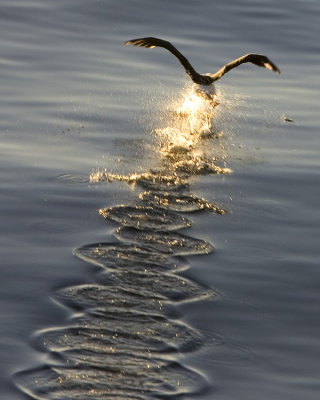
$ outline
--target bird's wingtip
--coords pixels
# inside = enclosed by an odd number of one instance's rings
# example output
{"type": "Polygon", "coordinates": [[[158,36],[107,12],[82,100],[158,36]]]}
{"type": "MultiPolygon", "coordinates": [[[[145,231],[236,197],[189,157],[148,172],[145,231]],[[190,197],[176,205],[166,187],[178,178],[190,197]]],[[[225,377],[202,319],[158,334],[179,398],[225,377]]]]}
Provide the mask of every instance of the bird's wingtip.
{"type": "Polygon", "coordinates": [[[269,62],[265,62],[264,65],[264,67],[278,74],[280,74],[281,73],[278,67],[274,64],[269,62]]]}

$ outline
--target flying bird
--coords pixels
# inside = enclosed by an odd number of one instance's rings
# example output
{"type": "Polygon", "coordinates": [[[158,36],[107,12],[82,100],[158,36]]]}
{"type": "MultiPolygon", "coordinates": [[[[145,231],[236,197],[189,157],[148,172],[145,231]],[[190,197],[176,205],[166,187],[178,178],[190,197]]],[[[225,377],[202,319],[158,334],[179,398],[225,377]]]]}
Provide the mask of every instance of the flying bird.
{"type": "Polygon", "coordinates": [[[234,68],[244,63],[251,63],[261,67],[264,67],[279,74],[280,74],[279,68],[269,59],[263,55],[252,53],[247,54],[230,62],[225,65],[215,73],[199,74],[192,66],[186,57],[175,47],[168,41],[153,37],[147,37],[130,40],[123,43],[126,45],[132,44],[136,46],[148,48],[161,47],[166,49],[174,55],[180,62],[188,75],[192,80],[195,83],[194,90],[198,93],[214,103],[215,89],[213,83],[221,78],[225,74],[234,68]]]}

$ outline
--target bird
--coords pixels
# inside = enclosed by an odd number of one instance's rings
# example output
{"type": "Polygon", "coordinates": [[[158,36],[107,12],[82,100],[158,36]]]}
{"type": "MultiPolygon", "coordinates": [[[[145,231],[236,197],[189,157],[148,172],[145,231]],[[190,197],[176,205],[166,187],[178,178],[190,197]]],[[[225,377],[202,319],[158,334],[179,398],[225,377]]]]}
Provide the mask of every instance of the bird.
{"type": "Polygon", "coordinates": [[[129,40],[123,43],[126,45],[133,45],[146,48],[162,47],[177,57],[188,75],[194,83],[193,90],[214,104],[212,105],[217,105],[214,100],[216,93],[214,85],[214,82],[220,79],[221,77],[234,68],[244,63],[251,63],[258,66],[263,67],[280,74],[279,68],[267,57],[261,54],[249,53],[242,56],[226,64],[216,72],[212,74],[212,73],[201,74],[196,71],[185,56],[173,45],[168,41],[154,37],[146,37],[129,40]]]}

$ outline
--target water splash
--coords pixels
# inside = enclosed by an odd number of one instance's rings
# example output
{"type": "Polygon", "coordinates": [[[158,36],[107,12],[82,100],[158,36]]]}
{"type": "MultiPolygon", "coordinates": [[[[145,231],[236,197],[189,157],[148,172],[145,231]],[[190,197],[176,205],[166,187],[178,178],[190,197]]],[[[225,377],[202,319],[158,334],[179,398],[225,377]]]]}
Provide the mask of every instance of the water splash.
{"type": "Polygon", "coordinates": [[[184,100],[181,105],[177,105],[168,122],[169,126],[155,129],[153,132],[157,139],[160,153],[163,158],[168,158],[171,164],[171,168],[176,169],[181,168],[181,164],[187,163],[195,165],[195,168],[186,167],[190,174],[200,174],[207,169],[203,167],[204,164],[208,165],[207,171],[214,173],[226,173],[230,171],[222,171],[215,163],[217,159],[209,159],[206,154],[201,140],[205,137],[210,138],[219,137],[219,133],[215,129],[212,124],[215,108],[212,104],[205,100],[190,88],[184,96],[184,100]]]}
{"type": "MultiPolygon", "coordinates": [[[[223,134],[215,123],[218,107],[217,102],[213,105],[188,87],[181,103],[172,105],[174,109],[167,113],[167,119],[162,122],[168,126],[153,129],[151,133],[154,140],[154,147],[150,150],[158,155],[159,167],[153,170],[147,170],[143,172],[124,174],[114,173],[105,169],[93,171],[90,176],[90,182],[102,182],[122,181],[132,185],[137,184],[146,188],[160,190],[178,190],[188,188],[188,180],[191,175],[228,174],[232,172],[226,165],[225,158],[218,149],[219,141],[223,134]],[[213,146],[216,140],[217,145],[213,146]]],[[[218,96],[224,100],[222,91],[218,91],[218,96]]],[[[226,107],[231,107],[231,102],[226,100],[226,107]]],[[[224,112],[218,112],[220,116],[224,112]]]]}

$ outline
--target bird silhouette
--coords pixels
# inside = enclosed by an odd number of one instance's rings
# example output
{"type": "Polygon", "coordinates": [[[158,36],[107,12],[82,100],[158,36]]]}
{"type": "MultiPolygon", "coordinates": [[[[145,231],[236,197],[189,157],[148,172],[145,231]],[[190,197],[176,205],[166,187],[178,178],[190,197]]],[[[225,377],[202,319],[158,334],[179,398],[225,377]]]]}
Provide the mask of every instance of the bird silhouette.
{"type": "Polygon", "coordinates": [[[180,62],[188,75],[196,85],[195,91],[212,101],[215,94],[215,89],[213,83],[221,78],[225,74],[234,68],[244,63],[251,63],[258,66],[263,67],[280,74],[279,68],[267,57],[260,54],[250,53],[236,59],[228,63],[216,72],[214,73],[199,74],[192,66],[186,57],[174,46],[168,41],[153,37],[142,38],[134,39],[124,42],[125,46],[132,44],[136,46],[148,48],[161,47],[166,49],[174,55],[180,62]]]}

